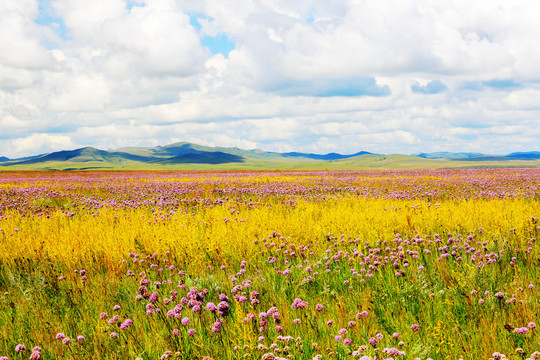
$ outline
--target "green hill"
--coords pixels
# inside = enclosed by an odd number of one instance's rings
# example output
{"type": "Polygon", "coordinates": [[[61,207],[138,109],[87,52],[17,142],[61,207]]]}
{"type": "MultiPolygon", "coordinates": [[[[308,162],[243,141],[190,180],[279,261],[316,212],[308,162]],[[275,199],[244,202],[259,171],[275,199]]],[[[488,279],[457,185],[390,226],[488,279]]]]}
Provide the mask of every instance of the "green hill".
{"type": "Polygon", "coordinates": [[[383,155],[364,152],[348,155],[333,153],[323,155],[302,153],[282,153],[221,147],[212,147],[182,142],[164,146],[150,147],[130,147],[111,150],[102,150],[91,147],[61,151],[18,159],[0,158],[0,170],[207,170],[342,170],[377,169],[429,169],[507,167],[540,167],[540,152],[514,153],[504,156],[494,156],[471,153],[423,153],[415,155],[403,155],[399,154],[383,155]]]}

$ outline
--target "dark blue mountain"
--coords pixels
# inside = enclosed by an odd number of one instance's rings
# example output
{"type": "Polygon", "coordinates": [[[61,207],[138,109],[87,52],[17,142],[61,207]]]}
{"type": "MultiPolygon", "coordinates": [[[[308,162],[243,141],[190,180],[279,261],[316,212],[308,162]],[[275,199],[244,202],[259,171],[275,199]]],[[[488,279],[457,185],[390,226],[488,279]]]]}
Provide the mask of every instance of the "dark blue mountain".
{"type": "Polygon", "coordinates": [[[320,154],[307,153],[293,152],[284,153],[281,155],[288,157],[302,157],[319,160],[336,160],[349,158],[362,155],[370,155],[373,153],[362,151],[354,154],[344,155],[336,153],[320,154]]]}

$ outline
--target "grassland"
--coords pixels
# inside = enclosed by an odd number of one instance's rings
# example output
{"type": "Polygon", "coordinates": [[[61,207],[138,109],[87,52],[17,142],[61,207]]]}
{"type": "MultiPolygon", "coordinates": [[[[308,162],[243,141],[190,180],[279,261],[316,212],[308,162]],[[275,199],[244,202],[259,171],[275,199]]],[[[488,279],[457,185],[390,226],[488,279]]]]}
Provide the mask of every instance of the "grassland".
{"type": "Polygon", "coordinates": [[[538,332],[540,261],[537,239],[539,231],[540,170],[532,169],[495,170],[242,172],[7,172],[0,174],[0,357],[46,359],[282,359],[492,359],[497,351],[509,359],[531,359],[540,348],[538,332]]]}

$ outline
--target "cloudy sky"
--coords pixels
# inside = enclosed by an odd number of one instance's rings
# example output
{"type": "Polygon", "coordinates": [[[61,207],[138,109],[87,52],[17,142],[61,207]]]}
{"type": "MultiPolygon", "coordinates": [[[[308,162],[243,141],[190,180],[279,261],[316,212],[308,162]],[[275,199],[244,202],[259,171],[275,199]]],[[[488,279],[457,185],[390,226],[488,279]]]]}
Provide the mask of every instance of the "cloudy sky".
{"type": "Polygon", "coordinates": [[[501,153],[540,150],[540,0],[294,0],[0,0],[0,155],[16,157],[90,145],[103,149],[136,146],[164,145],[182,140],[201,144],[281,151],[330,152],[352,153],[363,150],[381,153],[409,153],[437,151],[501,153]]]}

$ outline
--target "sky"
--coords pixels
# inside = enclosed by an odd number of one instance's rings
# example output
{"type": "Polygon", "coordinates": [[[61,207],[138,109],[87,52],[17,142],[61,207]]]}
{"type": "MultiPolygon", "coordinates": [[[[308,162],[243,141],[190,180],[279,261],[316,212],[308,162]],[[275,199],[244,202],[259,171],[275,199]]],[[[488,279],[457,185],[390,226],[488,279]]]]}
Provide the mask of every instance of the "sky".
{"type": "Polygon", "coordinates": [[[540,0],[294,0],[0,0],[0,155],[13,158],[87,146],[110,149],[132,146],[158,146],[183,141],[212,146],[222,146],[285,152],[290,151],[351,154],[360,151],[409,154],[442,151],[498,154],[540,150],[540,21],[540,0]]]}

